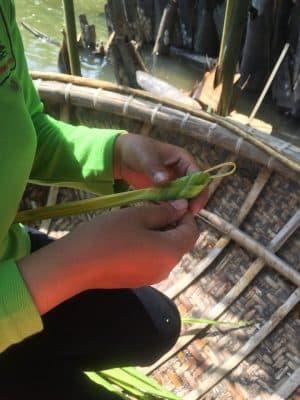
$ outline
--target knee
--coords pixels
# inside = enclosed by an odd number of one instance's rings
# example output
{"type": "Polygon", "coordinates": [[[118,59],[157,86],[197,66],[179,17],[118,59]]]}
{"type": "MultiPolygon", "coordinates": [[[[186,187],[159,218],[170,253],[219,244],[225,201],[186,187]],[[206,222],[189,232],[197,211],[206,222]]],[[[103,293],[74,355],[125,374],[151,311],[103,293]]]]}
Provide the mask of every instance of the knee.
{"type": "Polygon", "coordinates": [[[176,342],[179,336],[181,328],[181,319],[177,308],[174,302],[166,296],[155,289],[150,287],[145,287],[147,288],[137,289],[136,294],[146,309],[149,317],[151,320],[152,328],[148,335],[147,341],[148,345],[148,351],[144,352],[144,359],[141,365],[150,365],[160,358],[172,348],[176,342]]]}

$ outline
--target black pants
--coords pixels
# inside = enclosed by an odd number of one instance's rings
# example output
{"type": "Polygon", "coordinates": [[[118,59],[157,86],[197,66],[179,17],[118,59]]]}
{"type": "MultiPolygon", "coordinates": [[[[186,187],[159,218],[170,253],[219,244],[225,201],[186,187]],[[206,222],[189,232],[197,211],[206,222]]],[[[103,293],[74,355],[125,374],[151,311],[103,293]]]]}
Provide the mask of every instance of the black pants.
{"type": "MultiPolygon", "coordinates": [[[[37,334],[10,348],[0,355],[0,399],[13,400],[23,398],[33,400],[69,400],[118,399],[90,381],[82,371],[97,370],[114,367],[134,365],[146,365],[153,362],[171,348],[177,340],[180,329],[179,315],[176,307],[167,297],[151,287],[138,288],[140,289],[100,290],[90,290],[77,295],[58,306],[43,316],[44,330],[37,334]]],[[[47,236],[39,233],[31,232],[32,252],[51,241],[47,236]]]]}

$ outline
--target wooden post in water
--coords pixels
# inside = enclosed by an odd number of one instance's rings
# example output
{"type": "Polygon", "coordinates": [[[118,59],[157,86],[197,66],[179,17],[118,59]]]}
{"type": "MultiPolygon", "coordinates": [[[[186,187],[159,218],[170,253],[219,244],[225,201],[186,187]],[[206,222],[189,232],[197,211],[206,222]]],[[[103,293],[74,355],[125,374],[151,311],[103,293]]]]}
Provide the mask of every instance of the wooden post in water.
{"type": "Polygon", "coordinates": [[[95,51],[96,47],[96,34],[95,25],[90,25],[85,14],[81,14],[80,16],[79,14],[79,19],[81,31],[80,40],[81,44],[84,49],[88,49],[91,51],[95,51]]]}
{"type": "Polygon", "coordinates": [[[67,44],[70,61],[71,71],[72,75],[76,75],[81,76],[81,70],[79,56],[77,46],[77,40],[76,29],[75,16],[73,0],[63,0],[64,12],[66,28],[67,40],[67,44]]]}
{"type": "Polygon", "coordinates": [[[116,77],[118,84],[129,86],[135,88],[139,87],[136,80],[136,71],[139,70],[146,71],[146,67],[140,54],[134,38],[134,32],[132,28],[134,11],[137,7],[137,3],[136,0],[127,0],[122,1],[116,0],[109,0],[106,5],[105,11],[107,20],[109,21],[109,27],[110,33],[115,31],[114,39],[111,44],[110,48],[111,52],[110,54],[116,77]]]}

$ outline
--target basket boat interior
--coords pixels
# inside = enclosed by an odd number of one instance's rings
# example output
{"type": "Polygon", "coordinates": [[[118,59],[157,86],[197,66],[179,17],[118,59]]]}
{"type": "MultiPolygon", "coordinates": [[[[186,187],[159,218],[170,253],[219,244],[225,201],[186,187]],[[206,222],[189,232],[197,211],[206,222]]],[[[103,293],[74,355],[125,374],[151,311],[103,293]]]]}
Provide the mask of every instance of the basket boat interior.
{"type": "MultiPolygon", "coordinates": [[[[35,80],[47,112],[58,118],[89,126],[119,128],[153,137],[185,148],[192,152],[203,169],[228,161],[235,161],[238,169],[234,175],[215,181],[210,187],[210,198],[205,210],[198,215],[199,239],[191,252],[185,255],[166,280],[156,286],[174,300],[182,316],[230,321],[251,320],[253,324],[243,327],[225,325],[183,324],[180,339],[171,351],[153,365],[143,369],[145,373],[150,374],[167,388],[185,400],[208,399],[300,399],[300,316],[299,312],[300,288],[300,174],[267,154],[263,150],[232,133],[219,129],[218,124],[209,123],[191,112],[130,93],[100,87],[92,88],[86,83],[79,85],[40,78],[35,80]]],[[[49,228],[51,232],[68,231],[77,224],[94,214],[52,220],[49,228]]],[[[63,187],[59,192],[57,201],[66,201],[91,195],[63,187]]],[[[299,163],[300,150],[281,141],[281,148],[299,163]]],[[[29,197],[33,192],[39,205],[43,205],[45,189],[36,187],[27,191],[29,197]]]]}

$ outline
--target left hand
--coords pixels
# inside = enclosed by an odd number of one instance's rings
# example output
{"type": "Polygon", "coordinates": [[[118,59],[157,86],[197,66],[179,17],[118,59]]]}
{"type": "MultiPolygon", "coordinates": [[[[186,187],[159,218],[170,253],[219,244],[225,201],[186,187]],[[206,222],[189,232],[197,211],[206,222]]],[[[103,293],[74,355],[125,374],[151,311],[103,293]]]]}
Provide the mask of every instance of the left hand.
{"type": "MultiPolygon", "coordinates": [[[[161,186],[169,181],[186,175],[192,172],[199,171],[199,167],[194,157],[186,150],[174,145],[158,141],[151,138],[136,134],[128,133],[118,137],[115,144],[114,157],[114,165],[113,170],[115,179],[123,179],[129,184],[136,188],[142,188],[152,186],[161,186]]],[[[206,190],[197,197],[189,201],[189,210],[194,214],[198,213],[206,204],[208,195],[208,191],[206,190]]]]}

